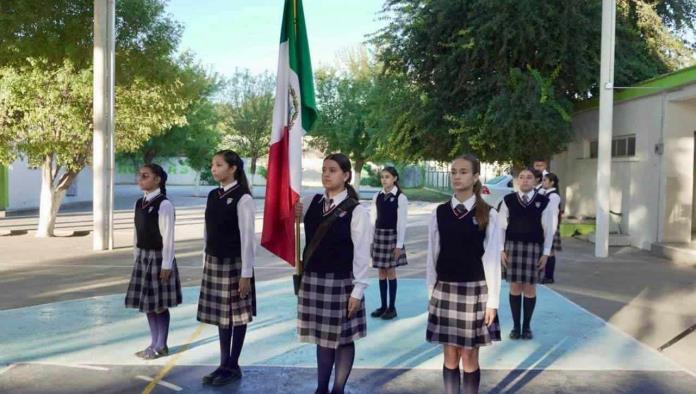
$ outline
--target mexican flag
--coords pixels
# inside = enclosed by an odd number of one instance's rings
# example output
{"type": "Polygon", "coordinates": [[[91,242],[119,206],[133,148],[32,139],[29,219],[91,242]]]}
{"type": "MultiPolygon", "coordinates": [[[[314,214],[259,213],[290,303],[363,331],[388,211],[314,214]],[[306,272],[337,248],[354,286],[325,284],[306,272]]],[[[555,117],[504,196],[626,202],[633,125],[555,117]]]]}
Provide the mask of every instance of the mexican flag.
{"type": "Polygon", "coordinates": [[[276,92],[270,145],[262,236],[261,245],[290,264],[295,265],[295,255],[294,208],[301,195],[302,167],[302,139],[306,131],[310,129],[317,117],[311,63],[302,4],[301,0],[286,0],[281,30],[276,92]]]}

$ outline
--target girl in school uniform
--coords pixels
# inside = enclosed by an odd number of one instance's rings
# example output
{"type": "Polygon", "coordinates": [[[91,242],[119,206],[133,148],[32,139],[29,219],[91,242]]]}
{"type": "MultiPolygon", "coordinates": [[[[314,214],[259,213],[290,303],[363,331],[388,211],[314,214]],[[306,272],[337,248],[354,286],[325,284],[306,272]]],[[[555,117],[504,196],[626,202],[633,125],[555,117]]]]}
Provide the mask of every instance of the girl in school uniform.
{"type": "Polygon", "coordinates": [[[363,294],[367,284],[372,233],[369,210],[358,203],[358,195],[351,185],[351,163],[345,155],[338,153],[325,157],[322,168],[322,183],[325,189],[324,193],[303,198],[296,208],[304,223],[306,244],[303,254],[304,273],[302,277],[298,297],[298,335],[301,342],[316,344],[318,375],[317,394],[329,393],[329,382],[332,372],[336,373],[331,394],[342,394],[353,365],[355,354],[354,341],[366,335],[366,314],[363,294]],[[313,241],[315,236],[320,237],[320,241],[313,241]]]}
{"type": "Polygon", "coordinates": [[[210,374],[203,377],[203,383],[218,386],[226,385],[243,377],[238,363],[244,342],[247,326],[255,315],[255,296],[253,276],[253,269],[255,261],[255,206],[244,169],[244,165],[238,154],[230,150],[223,150],[215,154],[212,160],[211,171],[215,180],[220,183],[220,187],[211,191],[208,196],[205,213],[205,235],[204,268],[197,314],[197,319],[202,322],[218,326],[220,346],[220,366],[210,374]]]}
{"type": "Polygon", "coordinates": [[[147,348],[135,354],[143,359],[154,359],[168,355],[167,339],[169,330],[170,318],[169,308],[182,304],[181,284],[174,254],[174,242],[175,208],[166,196],[167,173],[158,164],[145,164],[139,171],[138,180],[139,186],[144,192],[144,196],[136,201],[134,218],[135,228],[133,240],[134,244],[134,265],[125,300],[126,307],[135,308],[146,314],[151,334],[151,342],[147,348]]]}
{"type": "Polygon", "coordinates": [[[479,358],[479,348],[500,340],[500,331],[497,315],[501,279],[499,258],[500,244],[497,228],[497,212],[481,198],[480,161],[472,155],[462,155],[451,163],[451,182],[454,195],[450,200],[438,206],[433,212],[429,227],[427,262],[427,284],[431,294],[428,310],[429,314],[426,336],[428,342],[442,344],[444,353],[443,380],[446,394],[459,393],[461,383],[465,393],[478,393],[480,379],[479,358]],[[460,362],[463,369],[463,377],[460,373],[460,362]]]}
{"type": "Polygon", "coordinates": [[[533,338],[530,324],[536,303],[536,284],[540,278],[540,271],[544,270],[552,249],[553,239],[557,224],[557,210],[549,203],[549,199],[534,190],[535,177],[534,170],[526,167],[519,172],[516,179],[519,190],[504,196],[498,216],[500,233],[503,249],[501,254],[503,269],[503,276],[511,286],[509,296],[514,326],[509,336],[515,340],[520,338],[528,340],[533,338]],[[524,320],[521,326],[522,305],[524,305],[524,320]]]}
{"type": "Polygon", "coordinates": [[[552,173],[548,173],[544,176],[543,187],[545,191],[544,195],[549,198],[549,204],[557,210],[558,214],[557,225],[553,240],[552,249],[545,268],[545,276],[541,283],[548,284],[553,284],[556,259],[556,253],[562,250],[560,231],[560,224],[563,212],[563,206],[562,199],[558,191],[559,187],[559,180],[556,174],[552,173]]]}
{"type": "Polygon", "coordinates": [[[372,200],[373,214],[376,218],[372,247],[372,267],[379,269],[379,283],[381,299],[381,306],[371,313],[371,317],[380,317],[385,320],[394,319],[397,315],[395,303],[397,288],[396,267],[406,265],[407,263],[404,244],[407,220],[408,200],[399,187],[397,170],[393,167],[385,167],[381,172],[381,182],[384,189],[374,195],[372,200]],[[387,288],[389,292],[389,304],[387,308],[387,288]]]}

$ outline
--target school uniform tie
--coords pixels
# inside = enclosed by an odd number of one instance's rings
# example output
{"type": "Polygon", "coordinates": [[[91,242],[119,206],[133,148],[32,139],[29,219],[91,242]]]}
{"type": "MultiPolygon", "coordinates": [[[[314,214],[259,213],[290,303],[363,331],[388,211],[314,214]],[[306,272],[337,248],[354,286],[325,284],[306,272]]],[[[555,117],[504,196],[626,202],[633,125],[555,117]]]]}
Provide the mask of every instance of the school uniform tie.
{"type": "Polygon", "coordinates": [[[458,216],[462,216],[466,214],[468,211],[465,206],[466,205],[460,204],[458,204],[455,208],[455,210],[458,216]]]}
{"type": "Polygon", "coordinates": [[[324,205],[324,213],[329,212],[327,211],[331,211],[330,210],[333,205],[333,199],[330,199],[326,200],[325,198],[324,205]]]}
{"type": "Polygon", "coordinates": [[[524,204],[528,204],[529,200],[529,198],[527,194],[524,194],[522,197],[522,199],[524,204]]]}

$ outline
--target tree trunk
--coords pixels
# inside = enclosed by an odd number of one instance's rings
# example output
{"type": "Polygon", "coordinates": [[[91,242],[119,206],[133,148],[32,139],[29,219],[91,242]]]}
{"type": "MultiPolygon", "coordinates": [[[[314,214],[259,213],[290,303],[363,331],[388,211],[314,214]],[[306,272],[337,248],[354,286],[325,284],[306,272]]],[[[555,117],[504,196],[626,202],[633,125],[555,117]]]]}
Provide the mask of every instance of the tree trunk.
{"type": "Polygon", "coordinates": [[[69,187],[75,179],[78,173],[69,171],[62,175],[60,181],[54,185],[54,180],[58,172],[58,168],[54,168],[53,157],[50,155],[45,157],[44,162],[41,167],[42,175],[39,215],[39,222],[36,237],[42,238],[54,236],[55,226],[58,211],[67,191],[69,187]]]}
{"type": "Polygon", "coordinates": [[[360,189],[361,176],[361,173],[365,163],[365,161],[361,159],[357,160],[355,160],[354,167],[353,186],[358,193],[360,189]]]}
{"type": "Polygon", "coordinates": [[[257,167],[257,162],[258,158],[252,156],[251,159],[251,164],[250,168],[251,176],[251,181],[250,188],[252,188],[252,190],[255,183],[255,179],[257,167]]]}

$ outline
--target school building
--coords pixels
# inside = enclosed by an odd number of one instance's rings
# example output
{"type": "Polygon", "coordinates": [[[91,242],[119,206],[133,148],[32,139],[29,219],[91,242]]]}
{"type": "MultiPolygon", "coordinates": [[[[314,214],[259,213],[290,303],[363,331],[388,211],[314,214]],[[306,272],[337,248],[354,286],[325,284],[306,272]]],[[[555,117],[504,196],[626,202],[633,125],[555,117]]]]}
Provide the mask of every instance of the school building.
{"type": "MultiPolygon", "coordinates": [[[[679,249],[691,254],[688,260],[696,262],[696,185],[694,181],[696,170],[696,67],[691,67],[640,83],[627,89],[617,88],[614,99],[610,206],[613,238],[642,249],[653,250],[667,255],[679,249]]],[[[577,107],[572,122],[574,138],[565,151],[553,157],[550,166],[552,171],[558,174],[566,204],[566,216],[595,217],[598,122],[599,111],[596,100],[577,107]]]]}

